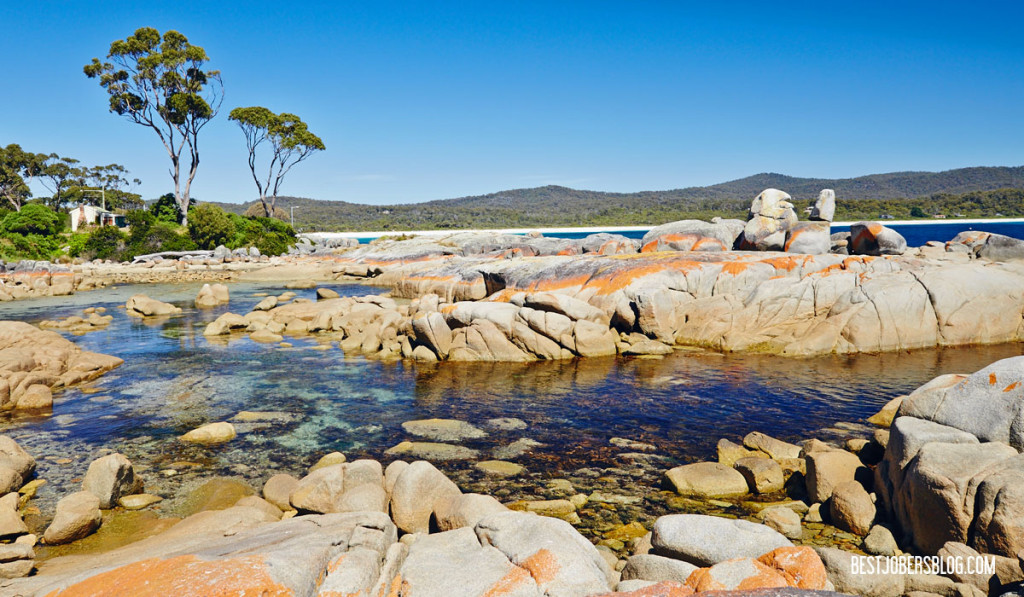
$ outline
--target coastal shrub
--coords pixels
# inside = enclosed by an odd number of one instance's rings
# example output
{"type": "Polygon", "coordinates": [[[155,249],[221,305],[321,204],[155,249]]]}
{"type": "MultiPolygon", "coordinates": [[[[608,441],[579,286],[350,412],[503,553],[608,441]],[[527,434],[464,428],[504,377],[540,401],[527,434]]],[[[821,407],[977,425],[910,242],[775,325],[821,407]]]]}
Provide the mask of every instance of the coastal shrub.
{"type": "Polygon", "coordinates": [[[188,251],[197,249],[195,242],[187,235],[182,227],[162,221],[154,221],[151,225],[133,229],[127,240],[125,249],[119,255],[119,260],[131,260],[137,256],[168,251],[188,251]]]}
{"type": "MultiPolygon", "coordinates": [[[[150,206],[149,210],[157,220],[174,224],[179,224],[183,218],[173,193],[167,193],[159,198],[150,206]]],[[[190,218],[192,208],[196,203],[195,199],[190,198],[189,205],[190,218]]]]}
{"type": "Polygon", "coordinates": [[[60,217],[48,207],[37,204],[25,205],[19,212],[12,212],[5,216],[2,222],[3,230],[8,233],[26,235],[54,236],[60,230],[60,217]]]}
{"type": "Polygon", "coordinates": [[[188,221],[188,231],[191,238],[200,249],[210,250],[230,241],[234,235],[235,228],[232,222],[221,208],[211,204],[202,204],[190,210],[188,221]]]}
{"type": "Polygon", "coordinates": [[[101,226],[92,232],[89,237],[85,242],[81,255],[86,258],[91,259],[106,259],[119,258],[121,253],[125,247],[126,235],[116,227],[112,226],[101,226]]]}
{"type": "Polygon", "coordinates": [[[85,244],[90,235],[87,233],[72,233],[68,240],[68,247],[67,254],[71,257],[80,257],[85,248],[85,244]]]}
{"type": "Polygon", "coordinates": [[[285,253],[295,242],[296,236],[294,231],[289,224],[273,218],[247,218],[232,214],[227,214],[228,219],[234,224],[234,234],[226,245],[230,248],[234,248],[256,246],[263,255],[279,255],[285,253]]]}
{"type": "Polygon", "coordinates": [[[9,233],[5,232],[0,237],[0,258],[10,261],[26,259],[41,260],[52,260],[60,251],[60,237],[51,235],[47,236],[32,234],[9,233]]]}

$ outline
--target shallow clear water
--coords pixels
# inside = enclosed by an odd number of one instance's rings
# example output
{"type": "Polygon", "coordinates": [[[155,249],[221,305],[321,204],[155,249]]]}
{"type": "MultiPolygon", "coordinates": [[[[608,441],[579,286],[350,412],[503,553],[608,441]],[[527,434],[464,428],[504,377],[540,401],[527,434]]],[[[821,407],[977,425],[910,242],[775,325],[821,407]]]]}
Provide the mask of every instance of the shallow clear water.
{"type": "MultiPolygon", "coordinates": [[[[72,492],[92,459],[110,450],[123,452],[134,461],[151,491],[170,497],[214,474],[237,476],[258,488],[271,473],[283,471],[298,475],[327,451],[340,450],[351,459],[362,457],[390,460],[382,452],[400,441],[413,438],[400,427],[405,420],[435,417],[463,419],[481,426],[491,417],[516,417],[528,423],[523,431],[489,431],[488,437],[464,442],[489,460],[491,450],[525,436],[545,445],[516,459],[539,479],[585,469],[621,466],[620,449],[608,444],[613,436],[654,443],[667,462],[710,458],[719,437],[737,439],[756,429],[791,441],[821,434],[837,422],[860,422],[893,397],[907,392],[943,372],[972,372],[1000,358],[1022,354],[1020,344],[895,354],[792,359],[760,355],[726,355],[704,352],[679,352],[666,358],[607,358],[523,364],[383,362],[344,355],[333,343],[329,350],[314,350],[332,338],[286,338],[293,348],[253,343],[243,335],[227,343],[202,337],[204,325],[226,310],[245,314],[260,300],[256,292],[281,293],[280,285],[232,284],[230,307],[199,311],[190,306],[200,284],[124,287],[0,305],[0,318],[33,322],[78,314],[87,306],[105,306],[115,319],[106,330],[68,337],[86,349],[119,356],[126,364],[86,386],[58,392],[51,417],[8,415],[0,421],[0,432],[9,434],[39,460],[39,476],[48,480],[37,501],[44,510],[57,497],[72,492]],[[229,419],[241,411],[269,411],[262,422],[237,425],[240,437],[220,447],[183,445],[176,437],[204,423],[229,419]],[[184,314],[160,321],[143,321],[125,316],[119,305],[136,292],[180,305],[184,314]]],[[[343,295],[364,295],[384,290],[360,285],[332,286],[343,295]]],[[[440,463],[444,470],[467,469],[471,463],[440,463]]],[[[313,290],[299,290],[298,296],[313,297],[313,290]]]]}

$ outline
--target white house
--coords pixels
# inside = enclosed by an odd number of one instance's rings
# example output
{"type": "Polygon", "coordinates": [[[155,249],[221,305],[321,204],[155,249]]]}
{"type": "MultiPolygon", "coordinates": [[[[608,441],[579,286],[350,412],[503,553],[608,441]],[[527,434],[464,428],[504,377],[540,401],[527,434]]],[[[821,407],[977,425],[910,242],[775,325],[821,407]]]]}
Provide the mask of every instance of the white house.
{"type": "Polygon", "coordinates": [[[80,226],[89,225],[94,225],[105,226],[112,225],[122,228],[126,227],[125,217],[92,205],[88,205],[82,204],[70,210],[72,232],[76,232],[80,226]]]}

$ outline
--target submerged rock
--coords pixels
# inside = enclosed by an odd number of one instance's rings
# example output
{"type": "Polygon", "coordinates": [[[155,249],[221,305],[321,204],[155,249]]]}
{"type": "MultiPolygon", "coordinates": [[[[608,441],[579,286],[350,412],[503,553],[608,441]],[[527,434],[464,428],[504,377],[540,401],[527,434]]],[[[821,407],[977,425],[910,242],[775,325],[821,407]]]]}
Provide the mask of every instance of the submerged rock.
{"type": "Polygon", "coordinates": [[[185,442],[211,445],[216,444],[224,443],[235,438],[237,434],[233,425],[227,422],[218,422],[205,425],[191,431],[178,438],[185,442]]]}
{"type": "Polygon", "coordinates": [[[442,442],[456,441],[486,437],[486,432],[467,422],[451,419],[438,419],[428,419],[409,421],[402,423],[403,430],[411,434],[442,442]]]}

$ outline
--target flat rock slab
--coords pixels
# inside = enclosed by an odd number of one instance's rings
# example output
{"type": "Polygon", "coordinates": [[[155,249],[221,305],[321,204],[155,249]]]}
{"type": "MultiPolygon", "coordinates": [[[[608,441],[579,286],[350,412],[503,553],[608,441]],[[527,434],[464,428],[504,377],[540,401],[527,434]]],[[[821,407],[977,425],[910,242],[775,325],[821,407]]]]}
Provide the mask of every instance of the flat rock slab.
{"type": "Polygon", "coordinates": [[[387,450],[385,454],[394,456],[418,458],[426,460],[442,461],[447,460],[467,460],[476,459],[480,453],[476,450],[452,444],[429,442],[414,442],[404,441],[387,450]]]}
{"type": "Polygon", "coordinates": [[[451,419],[441,419],[435,418],[403,422],[402,426],[405,431],[413,435],[439,441],[458,441],[485,437],[488,433],[467,422],[451,419]]]}

